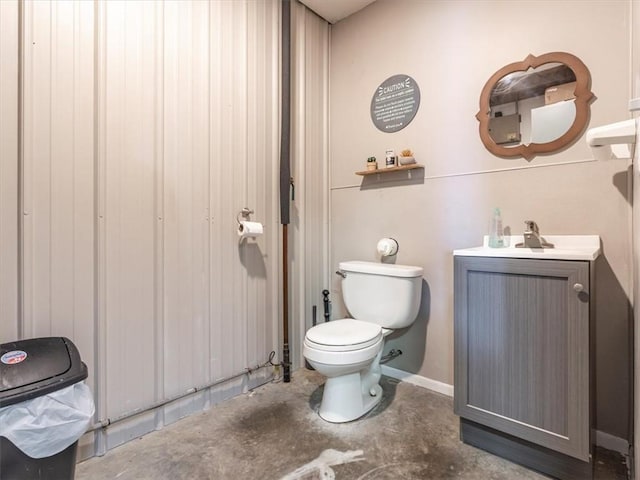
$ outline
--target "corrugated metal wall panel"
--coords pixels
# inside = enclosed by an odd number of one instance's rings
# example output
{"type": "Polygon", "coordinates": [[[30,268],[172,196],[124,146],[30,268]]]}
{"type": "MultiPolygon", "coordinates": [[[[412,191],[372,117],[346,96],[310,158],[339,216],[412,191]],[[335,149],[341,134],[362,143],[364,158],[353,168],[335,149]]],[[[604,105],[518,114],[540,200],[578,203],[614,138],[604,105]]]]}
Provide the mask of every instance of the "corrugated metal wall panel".
{"type": "Polygon", "coordinates": [[[236,214],[246,206],[247,150],[247,101],[246,2],[225,1],[212,3],[212,23],[211,54],[212,58],[211,103],[212,132],[211,193],[212,229],[213,238],[211,243],[212,275],[211,291],[212,317],[218,319],[215,330],[211,330],[211,357],[214,379],[223,378],[246,366],[246,281],[244,268],[240,262],[240,250],[236,232],[236,214]]]}
{"type": "Polygon", "coordinates": [[[278,287],[278,251],[279,211],[270,200],[278,197],[275,187],[278,183],[278,176],[271,174],[278,163],[268,161],[279,157],[278,119],[279,103],[279,69],[274,67],[277,62],[279,48],[278,29],[280,9],[278,2],[251,2],[247,14],[248,80],[247,84],[248,104],[248,129],[246,205],[255,212],[251,217],[257,221],[270,220],[269,224],[265,225],[265,235],[254,242],[245,242],[240,246],[241,262],[247,272],[247,296],[245,301],[249,322],[247,336],[247,364],[251,366],[264,362],[270,351],[276,349],[277,343],[278,296],[280,291],[278,287]],[[277,319],[275,323],[268,320],[272,318],[277,319]]]}
{"type": "Polygon", "coordinates": [[[18,109],[19,78],[18,74],[19,64],[18,60],[19,48],[19,5],[17,0],[0,1],[0,343],[15,340],[18,336],[18,261],[19,257],[18,234],[18,178],[18,126],[19,122],[18,109]]]}
{"type": "Polygon", "coordinates": [[[330,289],[330,280],[328,276],[328,191],[328,96],[329,26],[327,22],[308,9],[306,15],[306,27],[308,40],[305,44],[305,76],[307,83],[305,94],[305,167],[307,181],[309,186],[305,190],[306,215],[305,242],[303,249],[305,253],[307,286],[305,290],[306,316],[306,327],[311,327],[311,305],[317,305],[321,314],[322,289],[330,289]]]}
{"type": "Polygon", "coordinates": [[[98,160],[105,164],[104,263],[97,266],[105,275],[104,290],[97,293],[105,298],[107,367],[106,372],[106,415],[111,416],[149,404],[156,399],[156,361],[155,330],[157,326],[156,287],[157,222],[163,222],[156,201],[156,176],[162,161],[161,153],[156,150],[156,135],[162,135],[162,111],[157,107],[162,93],[157,91],[156,76],[160,67],[155,54],[160,45],[156,45],[157,9],[161,7],[155,2],[106,2],[105,35],[106,40],[103,91],[106,106],[104,130],[97,133],[105,138],[105,157],[98,160]]]}
{"type": "MultiPolygon", "coordinates": [[[[210,223],[209,258],[209,272],[210,288],[209,293],[211,318],[223,318],[226,312],[223,307],[225,297],[221,287],[226,281],[223,269],[223,256],[221,252],[224,231],[220,227],[220,220],[224,217],[225,208],[222,203],[224,199],[224,187],[228,183],[222,172],[223,163],[217,160],[209,164],[209,201],[210,223]]],[[[211,93],[209,106],[210,112],[210,157],[217,159],[221,158],[222,130],[223,124],[227,121],[226,117],[217,116],[213,112],[219,112],[224,104],[224,97],[221,93],[223,88],[223,70],[225,63],[219,52],[222,43],[224,18],[221,2],[210,2],[210,47],[209,62],[210,66],[209,89],[211,93]]],[[[224,337],[225,325],[221,322],[211,323],[209,342],[210,342],[209,371],[214,381],[223,378],[224,372],[222,362],[225,357],[224,347],[227,343],[224,337]]],[[[231,214],[231,206],[226,206],[227,211],[231,214]]]]}
{"type": "MultiPolygon", "coordinates": [[[[95,194],[94,117],[95,73],[93,67],[95,56],[94,26],[95,16],[94,6],[83,2],[73,2],[74,56],[73,83],[74,100],[72,113],[74,125],[73,148],[74,170],[73,189],[73,247],[71,253],[73,257],[74,323],[73,338],[83,353],[90,371],[95,368],[95,307],[95,194]]],[[[94,388],[94,378],[90,378],[88,384],[94,388]]]]}
{"type": "Polygon", "coordinates": [[[226,4],[227,12],[224,17],[229,19],[223,28],[223,39],[219,53],[227,64],[224,69],[222,89],[217,93],[225,99],[222,109],[211,114],[228,120],[223,123],[221,153],[217,160],[222,163],[222,175],[229,182],[224,191],[227,203],[227,208],[216,223],[223,229],[223,242],[221,246],[225,256],[228,278],[232,281],[224,283],[222,290],[226,293],[223,317],[219,319],[227,329],[225,351],[225,359],[222,363],[224,376],[240,371],[247,366],[247,348],[246,337],[248,332],[246,297],[247,285],[246,270],[240,262],[241,250],[237,240],[235,217],[231,212],[238,212],[246,205],[247,195],[246,188],[247,182],[248,120],[247,75],[248,71],[247,32],[247,4],[243,2],[236,2],[232,0],[226,4]]]}
{"type": "MultiPolygon", "coordinates": [[[[292,50],[293,93],[292,108],[292,170],[296,186],[296,197],[292,214],[293,235],[292,262],[292,300],[293,310],[292,338],[303,338],[307,329],[311,327],[313,306],[317,305],[317,322],[323,322],[323,302],[322,289],[329,288],[328,269],[328,108],[329,24],[303,5],[295,3],[292,12],[293,25],[292,30],[293,45],[292,50]]],[[[292,343],[292,356],[296,365],[304,362],[298,341],[292,343]]]]}
{"type": "Polygon", "coordinates": [[[260,250],[265,267],[266,278],[265,287],[265,318],[275,318],[276,322],[264,322],[264,337],[262,341],[265,353],[271,351],[275,346],[277,353],[275,360],[281,359],[282,319],[282,239],[282,227],[280,223],[280,197],[279,193],[280,171],[280,143],[281,133],[280,129],[281,115],[281,70],[280,65],[281,9],[280,2],[270,1],[264,19],[264,46],[265,50],[263,95],[268,101],[265,107],[265,119],[269,119],[264,126],[264,147],[258,150],[264,169],[264,182],[271,188],[265,188],[263,201],[265,218],[271,219],[270,223],[265,225],[264,248],[260,250]],[[274,68],[270,61],[271,57],[278,66],[274,68]],[[269,161],[269,159],[278,159],[278,161],[269,161]]]}
{"type": "MultiPolygon", "coordinates": [[[[24,237],[24,335],[67,335],[78,343],[84,360],[89,364],[97,405],[97,419],[115,418],[215,380],[227,378],[265,361],[270,351],[277,349],[279,276],[277,197],[279,74],[279,1],[168,1],[25,1],[25,90],[23,202],[25,206],[24,237]],[[257,240],[238,242],[236,215],[245,205],[255,211],[251,219],[265,223],[265,235],[257,240]]],[[[261,382],[265,372],[248,379],[239,379],[166,407],[111,426],[106,437],[98,436],[98,453],[261,382]]]]}
{"type": "Polygon", "coordinates": [[[73,339],[81,350],[89,368],[93,366],[94,327],[93,198],[93,5],[81,2],[24,2],[24,93],[23,226],[24,232],[23,337],[62,335],[73,339]]]}
{"type": "Polygon", "coordinates": [[[208,362],[204,361],[209,355],[209,321],[207,248],[208,238],[208,175],[209,155],[208,64],[209,46],[208,42],[209,14],[207,2],[172,1],[165,4],[164,52],[164,197],[164,378],[166,395],[174,395],[194,386],[206,383],[209,378],[208,362]]]}
{"type": "Polygon", "coordinates": [[[52,6],[50,2],[25,3],[24,47],[24,114],[23,202],[23,250],[24,254],[23,267],[23,325],[22,329],[24,336],[48,335],[50,331],[49,325],[51,313],[51,274],[50,267],[51,229],[50,225],[51,213],[50,191],[51,187],[51,90],[52,86],[51,71],[51,27],[52,6]]]}

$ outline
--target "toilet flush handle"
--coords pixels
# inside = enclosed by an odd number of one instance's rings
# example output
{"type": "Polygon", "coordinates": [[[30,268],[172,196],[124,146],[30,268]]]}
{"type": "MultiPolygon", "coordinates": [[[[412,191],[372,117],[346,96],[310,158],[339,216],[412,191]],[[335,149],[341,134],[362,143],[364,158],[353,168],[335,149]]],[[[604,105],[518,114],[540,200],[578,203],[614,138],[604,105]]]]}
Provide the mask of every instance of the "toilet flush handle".
{"type": "Polygon", "coordinates": [[[346,278],[347,275],[346,272],[345,272],[341,270],[337,270],[335,273],[343,278],[343,279],[346,278]]]}

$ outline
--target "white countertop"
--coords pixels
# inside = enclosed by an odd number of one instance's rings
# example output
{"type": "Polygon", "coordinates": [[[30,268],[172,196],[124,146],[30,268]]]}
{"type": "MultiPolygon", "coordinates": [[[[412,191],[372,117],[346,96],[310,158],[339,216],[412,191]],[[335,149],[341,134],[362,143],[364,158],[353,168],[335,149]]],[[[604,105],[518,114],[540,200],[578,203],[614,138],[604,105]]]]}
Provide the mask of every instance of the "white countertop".
{"type": "Polygon", "coordinates": [[[501,248],[492,248],[488,246],[488,236],[484,237],[483,246],[454,250],[453,255],[458,256],[500,257],[505,258],[520,258],[566,260],[595,260],[600,254],[600,237],[596,235],[541,235],[545,241],[553,244],[555,248],[541,248],[537,249],[527,248],[516,248],[515,245],[524,241],[524,235],[504,236],[506,246],[501,248]]]}

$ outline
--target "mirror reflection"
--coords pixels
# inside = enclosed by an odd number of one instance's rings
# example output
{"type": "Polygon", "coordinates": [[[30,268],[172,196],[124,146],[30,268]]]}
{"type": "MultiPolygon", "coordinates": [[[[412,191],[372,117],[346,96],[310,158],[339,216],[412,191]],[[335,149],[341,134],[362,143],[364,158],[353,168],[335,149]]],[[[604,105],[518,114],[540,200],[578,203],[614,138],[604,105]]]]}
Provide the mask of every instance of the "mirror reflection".
{"type": "Polygon", "coordinates": [[[533,158],[536,154],[556,152],[575,141],[587,126],[589,115],[589,104],[593,97],[590,87],[591,80],[589,71],[581,60],[567,52],[553,52],[538,56],[528,55],[525,60],[507,65],[496,72],[485,84],[480,97],[480,110],[476,116],[480,123],[479,131],[482,142],[489,151],[498,156],[533,158]]]}
{"type": "Polygon", "coordinates": [[[576,79],[574,72],[567,66],[557,61],[523,71],[518,71],[507,74],[498,81],[492,89],[490,95],[490,108],[489,133],[495,143],[507,147],[523,144],[552,142],[567,132],[575,120],[576,110],[574,101],[575,97],[576,79]]]}

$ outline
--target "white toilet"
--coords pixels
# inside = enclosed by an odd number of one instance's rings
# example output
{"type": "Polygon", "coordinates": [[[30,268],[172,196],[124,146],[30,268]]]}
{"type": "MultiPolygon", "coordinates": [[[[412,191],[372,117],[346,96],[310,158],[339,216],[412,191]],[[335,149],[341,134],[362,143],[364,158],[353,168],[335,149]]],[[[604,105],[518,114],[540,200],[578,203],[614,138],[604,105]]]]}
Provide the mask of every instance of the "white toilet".
{"type": "Polygon", "coordinates": [[[315,370],[327,377],[319,414],[325,420],[336,423],[347,422],[361,417],[377,405],[382,397],[382,390],[379,384],[381,374],[380,363],[385,337],[394,330],[409,326],[414,322],[420,305],[423,269],[419,267],[359,261],[348,261],[339,263],[339,273],[342,277],[342,293],[344,302],[353,318],[338,319],[312,327],[306,334],[303,347],[303,355],[315,370]]]}

